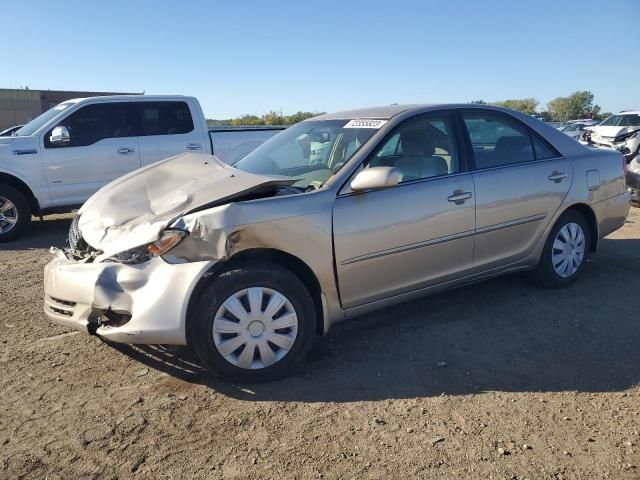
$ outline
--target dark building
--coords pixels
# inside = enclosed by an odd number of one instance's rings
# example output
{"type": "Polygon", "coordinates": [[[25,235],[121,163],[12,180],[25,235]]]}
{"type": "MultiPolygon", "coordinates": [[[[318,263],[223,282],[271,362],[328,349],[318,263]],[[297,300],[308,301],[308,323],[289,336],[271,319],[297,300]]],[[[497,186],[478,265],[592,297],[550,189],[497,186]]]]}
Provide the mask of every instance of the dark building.
{"type": "Polygon", "coordinates": [[[76,91],[39,90],[21,89],[0,89],[0,131],[4,129],[15,125],[24,124],[56,105],[66,100],[77,98],[110,95],[123,95],[142,94],[137,93],[96,92],[76,91]]]}

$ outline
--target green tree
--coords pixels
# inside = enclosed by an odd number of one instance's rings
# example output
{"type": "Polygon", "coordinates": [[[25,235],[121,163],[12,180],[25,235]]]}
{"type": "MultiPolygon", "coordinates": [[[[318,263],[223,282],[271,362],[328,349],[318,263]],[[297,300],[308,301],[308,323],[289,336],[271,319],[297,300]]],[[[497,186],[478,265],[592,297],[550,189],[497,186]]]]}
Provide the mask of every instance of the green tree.
{"type": "Polygon", "coordinates": [[[535,98],[526,98],[522,99],[510,99],[502,101],[493,102],[494,105],[513,109],[527,114],[532,115],[536,113],[536,109],[539,103],[535,98]]]}
{"type": "Polygon", "coordinates": [[[582,118],[598,118],[601,107],[593,104],[594,95],[589,91],[577,91],[566,97],[558,97],[552,100],[548,104],[548,109],[553,120],[558,121],[564,121],[582,118]]]}
{"type": "Polygon", "coordinates": [[[220,120],[221,119],[208,119],[207,122],[210,127],[227,125],[238,126],[250,126],[273,125],[279,125],[288,126],[324,113],[298,111],[294,114],[288,116],[276,111],[272,110],[261,116],[247,114],[237,118],[220,120]]]}

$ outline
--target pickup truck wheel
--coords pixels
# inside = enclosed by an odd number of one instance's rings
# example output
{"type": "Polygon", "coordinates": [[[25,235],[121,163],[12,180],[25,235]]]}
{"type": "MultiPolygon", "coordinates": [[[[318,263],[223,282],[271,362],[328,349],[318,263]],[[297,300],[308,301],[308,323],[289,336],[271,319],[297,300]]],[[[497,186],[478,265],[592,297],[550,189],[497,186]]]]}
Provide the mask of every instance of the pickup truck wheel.
{"type": "Polygon", "coordinates": [[[312,345],[315,335],[315,311],[312,298],[302,282],[291,272],[277,265],[263,264],[241,266],[218,274],[200,293],[188,340],[205,366],[220,378],[241,383],[250,383],[270,381],[287,375],[304,359],[312,345]]]}
{"type": "Polygon", "coordinates": [[[548,237],[537,268],[537,277],[543,285],[552,288],[561,288],[574,282],[584,268],[590,247],[590,237],[588,224],[585,219],[579,212],[570,211],[563,214],[555,224],[548,237]]]}
{"type": "Polygon", "coordinates": [[[20,235],[29,227],[31,220],[31,210],[28,201],[22,193],[9,185],[0,184],[0,242],[10,241],[16,238],[20,235]]]}

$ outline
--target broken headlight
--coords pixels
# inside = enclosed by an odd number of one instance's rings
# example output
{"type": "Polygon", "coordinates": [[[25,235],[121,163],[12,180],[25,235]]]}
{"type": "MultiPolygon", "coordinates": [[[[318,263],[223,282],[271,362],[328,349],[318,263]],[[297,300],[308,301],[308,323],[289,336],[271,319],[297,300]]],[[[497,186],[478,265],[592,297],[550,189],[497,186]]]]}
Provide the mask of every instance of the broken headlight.
{"type": "Polygon", "coordinates": [[[636,131],[629,132],[625,134],[621,135],[620,135],[614,139],[614,143],[616,143],[625,142],[631,139],[636,137],[639,133],[640,135],[640,130],[634,130],[636,131]]]}
{"type": "Polygon", "coordinates": [[[146,262],[155,257],[164,255],[179,244],[189,234],[186,230],[176,229],[166,229],[160,235],[158,239],[152,243],[121,252],[113,256],[111,260],[127,264],[137,264],[146,262]]]}

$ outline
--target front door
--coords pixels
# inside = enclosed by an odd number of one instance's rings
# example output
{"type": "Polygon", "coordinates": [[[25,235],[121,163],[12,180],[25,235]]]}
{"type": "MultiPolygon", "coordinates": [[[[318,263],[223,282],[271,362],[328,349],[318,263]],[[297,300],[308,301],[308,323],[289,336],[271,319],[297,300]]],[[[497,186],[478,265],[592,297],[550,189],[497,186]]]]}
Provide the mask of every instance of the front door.
{"type": "Polygon", "coordinates": [[[80,205],[106,183],[140,167],[137,138],[130,117],[126,102],[104,102],[81,107],[56,125],[67,127],[71,138],[68,144],[54,145],[49,140],[52,129],[45,133],[43,140],[43,161],[50,194],[55,205],[80,205]]]}
{"type": "Polygon", "coordinates": [[[500,112],[469,111],[461,113],[473,150],[475,165],[473,176],[476,192],[476,233],[474,263],[479,271],[486,271],[513,263],[526,257],[533,249],[569,191],[573,174],[570,162],[562,157],[553,147],[514,118],[500,112]]]}
{"type": "Polygon", "coordinates": [[[471,174],[466,172],[460,158],[453,117],[444,113],[417,117],[402,124],[380,146],[364,167],[393,166],[401,172],[402,180],[399,185],[386,189],[358,193],[348,192],[339,195],[335,202],[333,216],[336,265],[341,298],[344,308],[350,308],[463,276],[472,271],[475,218],[475,193],[471,174]]]}

